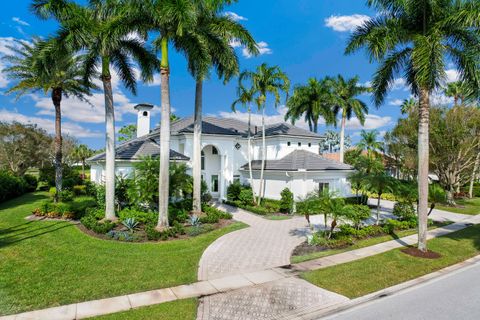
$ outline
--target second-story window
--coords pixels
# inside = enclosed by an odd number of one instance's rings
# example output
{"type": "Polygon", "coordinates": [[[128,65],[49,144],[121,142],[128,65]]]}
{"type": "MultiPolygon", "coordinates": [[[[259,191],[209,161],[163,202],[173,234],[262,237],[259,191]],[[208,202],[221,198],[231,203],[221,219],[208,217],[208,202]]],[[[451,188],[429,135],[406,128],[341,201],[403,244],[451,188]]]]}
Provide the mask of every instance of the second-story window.
{"type": "Polygon", "coordinates": [[[301,147],[302,145],[302,143],[300,142],[298,142],[298,146],[301,147]]]}
{"type": "Polygon", "coordinates": [[[311,143],[308,143],[308,147],[311,147],[311,143]]]}
{"type": "Polygon", "coordinates": [[[287,146],[290,146],[291,144],[291,142],[287,142],[287,146]]]}

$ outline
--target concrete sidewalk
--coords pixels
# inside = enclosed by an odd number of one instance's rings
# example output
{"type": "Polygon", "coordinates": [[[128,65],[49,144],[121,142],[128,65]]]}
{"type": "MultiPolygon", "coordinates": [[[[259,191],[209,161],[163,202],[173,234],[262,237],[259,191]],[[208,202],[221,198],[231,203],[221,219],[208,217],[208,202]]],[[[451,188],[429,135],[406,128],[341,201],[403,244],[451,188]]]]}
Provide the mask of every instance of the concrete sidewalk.
{"type": "MultiPolygon", "coordinates": [[[[287,278],[295,277],[298,272],[323,268],[356,260],[375,255],[396,248],[416,243],[416,234],[399,239],[382,243],[372,246],[330,256],[293,265],[289,268],[274,268],[248,273],[243,273],[221,278],[198,282],[191,284],[115,297],[72,304],[68,305],[1,317],[0,320],[28,320],[36,319],[65,320],[82,319],[95,316],[119,312],[139,307],[153,305],[180,299],[208,296],[258,286],[287,278]]],[[[480,223],[480,216],[471,216],[469,219],[429,231],[427,235],[429,239],[445,235],[465,228],[471,225],[480,223]]]]}

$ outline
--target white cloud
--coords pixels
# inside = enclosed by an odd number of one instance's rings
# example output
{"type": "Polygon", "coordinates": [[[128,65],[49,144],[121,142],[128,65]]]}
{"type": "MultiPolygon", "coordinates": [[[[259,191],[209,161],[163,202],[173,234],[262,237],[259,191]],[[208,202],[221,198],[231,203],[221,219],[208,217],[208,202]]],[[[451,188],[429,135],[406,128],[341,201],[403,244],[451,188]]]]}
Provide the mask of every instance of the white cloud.
{"type": "MultiPolygon", "coordinates": [[[[274,52],[268,47],[268,43],[264,42],[265,41],[261,41],[256,44],[256,45],[258,49],[259,53],[258,55],[272,54],[274,52]]],[[[246,48],[244,47],[242,50],[243,57],[250,58],[253,56],[251,52],[246,48]]],[[[236,44],[238,43],[233,43],[236,44]]]]}
{"type": "Polygon", "coordinates": [[[153,81],[149,83],[145,83],[143,84],[149,87],[156,86],[160,86],[161,82],[161,78],[159,73],[158,73],[153,76],[153,81]]]}
{"type": "Polygon", "coordinates": [[[430,101],[432,105],[436,105],[440,106],[453,104],[454,100],[454,98],[452,97],[448,97],[442,92],[434,92],[430,97],[430,101]]]}
{"type": "Polygon", "coordinates": [[[460,77],[459,72],[455,69],[448,69],[446,70],[445,70],[447,77],[446,82],[449,83],[459,81],[460,77]]]}
{"type": "Polygon", "coordinates": [[[399,90],[404,89],[404,91],[407,87],[407,84],[405,79],[403,78],[396,78],[394,81],[392,86],[392,90],[399,90]]]}
{"type": "Polygon", "coordinates": [[[382,116],[371,114],[367,115],[366,116],[366,117],[364,125],[362,126],[359,120],[355,117],[347,121],[346,128],[349,130],[353,130],[364,129],[371,130],[380,128],[391,124],[392,122],[392,118],[388,116],[382,116]]]}
{"type": "MultiPolygon", "coordinates": [[[[0,109],[0,120],[7,122],[11,122],[16,121],[25,124],[35,124],[44,129],[49,133],[52,134],[55,132],[55,124],[53,119],[49,119],[40,117],[30,117],[23,114],[17,112],[4,109],[0,109]]],[[[86,138],[101,137],[103,134],[97,131],[93,131],[75,123],[69,122],[62,122],[62,128],[63,132],[77,138],[86,138]]]]}
{"type": "Polygon", "coordinates": [[[25,26],[30,26],[30,24],[28,22],[24,21],[17,17],[12,17],[12,21],[16,22],[18,24],[25,26]]]}
{"type": "Polygon", "coordinates": [[[242,46],[240,42],[241,41],[239,41],[235,39],[234,39],[230,41],[229,44],[231,47],[236,48],[240,47],[242,46]]]}
{"type": "Polygon", "coordinates": [[[333,15],[325,19],[325,25],[331,28],[336,31],[341,32],[352,32],[358,27],[370,19],[370,17],[366,15],[358,14],[352,14],[354,15],[349,15],[337,16],[333,15]]]}
{"type": "Polygon", "coordinates": [[[395,100],[390,100],[388,104],[394,106],[400,106],[402,105],[404,100],[400,99],[393,99],[395,100]]]}
{"type": "Polygon", "coordinates": [[[235,21],[244,21],[248,20],[247,18],[237,14],[237,13],[229,11],[228,11],[224,13],[226,14],[224,15],[228,16],[235,21]]]}

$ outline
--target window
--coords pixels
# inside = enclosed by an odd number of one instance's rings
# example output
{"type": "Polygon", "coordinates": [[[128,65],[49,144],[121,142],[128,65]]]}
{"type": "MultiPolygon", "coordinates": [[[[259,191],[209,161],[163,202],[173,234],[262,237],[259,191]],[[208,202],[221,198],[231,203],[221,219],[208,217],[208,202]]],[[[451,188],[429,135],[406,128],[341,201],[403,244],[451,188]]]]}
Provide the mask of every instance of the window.
{"type": "Polygon", "coordinates": [[[324,192],[329,191],[329,183],[324,182],[320,182],[319,185],[319,192],[324,192]]]}
{"type": "Polygon", "coordinates": [[[219,183],[218,179],[218,175],[212,175],[211,178],[211,191],[214,192],[218,192],[218,187],[219,183]]]}
{"type": "Polygon", "coordinates": [[[298,142],[298,146],[301,147],[302,145],[302,143],[300,142],[298,142]]]}
{"type": "Polygon", "coordinates": [[[212,154],[214,155],[218,155],[218,151],[213,145],[212,147],[212,154]]]}
{"type": "Polygon", "coordinates": [[[205,155],[204,151],[201,151],[201,170],[205,170],[205,155]]]}
{"type": "Polygon", "coordinates": [[[233,177],[233,181],[236,182],[240,182],[240,175],[234,175],[233,177]]]}
{"type": "Polygon", "coordinates": [[[308,147],[311,147],[311,143],[308,143],[308,147]]]}
{"type": "Polygon", "coordinates": [[[287,142],[287,146],[290,146],[291,144],[291,142],[287,142]]]}
{"type": "Polygon", "coordinates": [[[146,116],[144,117],[148,116],[148,111],[144,111],[143,114],[143,116],[146,116]]]}

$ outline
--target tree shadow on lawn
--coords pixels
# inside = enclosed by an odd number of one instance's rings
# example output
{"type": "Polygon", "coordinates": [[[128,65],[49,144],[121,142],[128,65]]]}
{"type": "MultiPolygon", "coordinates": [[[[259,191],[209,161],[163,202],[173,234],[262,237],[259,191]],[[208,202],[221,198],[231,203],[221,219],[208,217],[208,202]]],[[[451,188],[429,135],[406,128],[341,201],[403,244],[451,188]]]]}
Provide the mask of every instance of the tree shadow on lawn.
{"type": "Polygon", "coordinates": [[[28,205],[40,200],[48,199],[49,197],[47,194],[43,193],[30,193],[18,197],[13,199],[11,199],[0,204],[0,214],[1,216],[3,210],[9,210],[14,209],[14,207],[22,205],[28,205]]]}
{"type": "Polygon", "coordinates": [[[37,228],[33,228],[26,231],[22,231],[15,234],[16,230],[12,231],[8,236],[4,237],[0,237],[0,248],[19,242],[29,239],[37,237],[50,233],[55,232],[55,231],[69,227],[74,227],[74,225],[70,223],[66,222],[59,222],[51,224],[37,228]]]}

